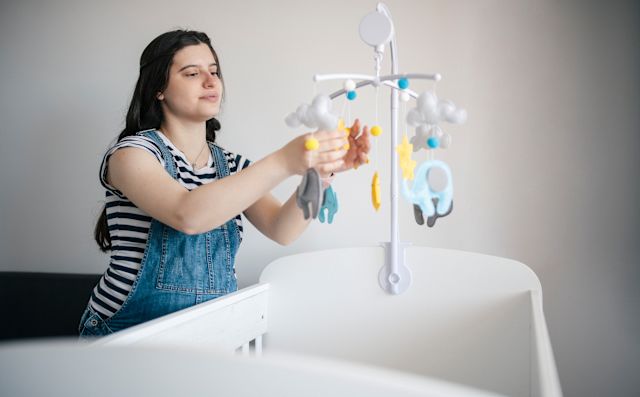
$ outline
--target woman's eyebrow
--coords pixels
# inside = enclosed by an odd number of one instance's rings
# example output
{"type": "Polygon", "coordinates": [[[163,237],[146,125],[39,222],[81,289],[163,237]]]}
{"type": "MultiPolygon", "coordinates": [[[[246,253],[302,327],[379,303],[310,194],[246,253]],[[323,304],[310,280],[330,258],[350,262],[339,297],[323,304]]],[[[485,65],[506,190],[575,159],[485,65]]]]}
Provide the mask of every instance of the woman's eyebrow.
{"type": "MultiPolygon", "coordinates": [[[[199,66],[194,64],[191,64],[181,67],[178,72],[180,72],[188,68],[193,67],[197,67],[199,66]]],[[[209,67],[213,66],[217,66],[217,63],[214,62],[209,65],[209,67]]]]}

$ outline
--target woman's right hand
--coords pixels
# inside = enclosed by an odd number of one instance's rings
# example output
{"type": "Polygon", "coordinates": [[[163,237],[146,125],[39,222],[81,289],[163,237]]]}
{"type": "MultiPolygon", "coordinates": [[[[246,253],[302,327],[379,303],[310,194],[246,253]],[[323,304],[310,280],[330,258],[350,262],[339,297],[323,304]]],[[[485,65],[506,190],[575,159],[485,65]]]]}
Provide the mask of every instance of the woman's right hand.
{"type": "Polygon", "coordinates": [[[308,168],[314,168],[322,174],[330,174],[340,169],[344,166],[344,162],[343,158],[348,151],[343,148],[348,142],[348,137],[343,131],[319,131],[302,135],[294,139],[278,151],[288,172],[292,175],[303,175],[308,168]],[[318,149],[309,151],[305,147],[306,139],[314,138],[318,141],[319,145],[318,149]]]}

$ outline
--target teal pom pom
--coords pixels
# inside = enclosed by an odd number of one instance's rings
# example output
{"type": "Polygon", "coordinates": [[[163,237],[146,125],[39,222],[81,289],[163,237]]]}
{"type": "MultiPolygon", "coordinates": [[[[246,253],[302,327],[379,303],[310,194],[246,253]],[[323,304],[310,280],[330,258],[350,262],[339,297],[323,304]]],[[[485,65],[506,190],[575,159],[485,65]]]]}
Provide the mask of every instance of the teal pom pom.
{"type": "Polygon", "coordinates": [[[351,101],[354,101],[352,100],[356,99],[357,95],[356,91],[348,91],[347,94],[347,99],[351,101]]]}

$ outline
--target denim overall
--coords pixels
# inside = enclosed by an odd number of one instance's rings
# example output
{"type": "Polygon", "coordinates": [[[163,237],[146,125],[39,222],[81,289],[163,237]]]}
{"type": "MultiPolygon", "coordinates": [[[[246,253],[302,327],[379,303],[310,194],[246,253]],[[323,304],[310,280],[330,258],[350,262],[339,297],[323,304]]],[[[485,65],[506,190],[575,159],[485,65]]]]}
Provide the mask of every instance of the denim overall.
{"type": "MultiPolygon", "coordinates": [[[[234,261],[240,242],[240,232],[234,218],[221,226],[208,232],[196,235],[188,235],[152,219],[147,242],[140,269],[130,291],[121,308],[110,318],[104,319],[88,305],[79,324],[80,337],[103,336],[221,296],[237,290],[237,282],[234,272],[234,261]]],[[[166,171],[177,181],[176,165],[170,151],[154,130],[141,133],[155,141],[161,149],[166,171]]],[[[221,148],[209,143],[213,157],[218,180],[229,175],[228,164],[221,148]]]]}

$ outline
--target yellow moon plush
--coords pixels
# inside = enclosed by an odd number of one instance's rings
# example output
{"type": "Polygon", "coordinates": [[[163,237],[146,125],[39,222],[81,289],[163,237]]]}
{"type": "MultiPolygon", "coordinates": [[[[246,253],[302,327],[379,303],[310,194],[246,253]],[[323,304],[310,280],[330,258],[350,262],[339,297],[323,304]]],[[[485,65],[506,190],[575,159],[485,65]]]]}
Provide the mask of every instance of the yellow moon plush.
{"type": "Polygon", "coordinates": [[[372,203],[375,210],[378,211],[381,205],[381,200],[380,185],[378,172],[375,172],[373,177],[372,184],[372,192],[371,190],[372,203]]]}

